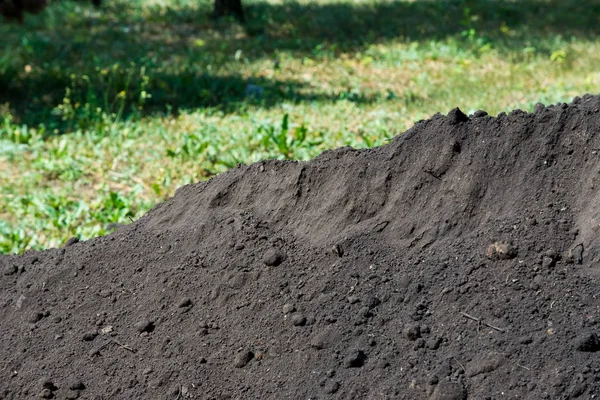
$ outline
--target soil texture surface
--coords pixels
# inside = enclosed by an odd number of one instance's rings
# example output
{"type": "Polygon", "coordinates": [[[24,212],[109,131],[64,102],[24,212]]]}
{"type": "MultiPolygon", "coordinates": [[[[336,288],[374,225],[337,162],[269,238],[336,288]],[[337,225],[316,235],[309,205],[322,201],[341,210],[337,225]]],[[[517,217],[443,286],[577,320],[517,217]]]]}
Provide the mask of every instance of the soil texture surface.
{"type": "Polygon", "coordinates": [[[600,398],[600,96],[585,95],[569,104],[538,105],[533,113],[517,111],[492,117],[480,110],[469,117],[457,109],[421,122],[383,147],[366,150],[343,148],[329,151],[308,162],[265,161],[236,168],[205,182],[180,188],[174,197],[110,235],[83,242],[72,239],[63,248],[0,258],[0,398],[113,399],[543,399],[600,398]]]}

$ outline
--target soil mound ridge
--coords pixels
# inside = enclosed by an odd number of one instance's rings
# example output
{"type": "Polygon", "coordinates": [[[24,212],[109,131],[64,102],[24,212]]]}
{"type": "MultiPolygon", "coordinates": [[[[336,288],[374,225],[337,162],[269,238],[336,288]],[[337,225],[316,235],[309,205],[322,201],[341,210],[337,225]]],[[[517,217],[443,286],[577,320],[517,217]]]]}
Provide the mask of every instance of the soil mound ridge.
{"type": "Polygon", "coordinates": [[[51,396],[58,398],[249,398],[492,399],[505,396],[527,399],[591,398],[600,395],[600,302],[597,289],[600,272],[600,248],[596,240],[600,226],[600,96],[585,96],[567,104],[536,108],[534,113],[517,111],[492,117],[481,111],[469,117],[457,109],[419,123],[384,147],[367,150],[345,148],[329,151],[308,162],[266,161],[233,169],[206,182],[182,187],[175,196],[133,223],[108,236],[84,242],[71,241],[65,248],[0,257],[0,357],[3,361],[0,399],[51,396]]]}

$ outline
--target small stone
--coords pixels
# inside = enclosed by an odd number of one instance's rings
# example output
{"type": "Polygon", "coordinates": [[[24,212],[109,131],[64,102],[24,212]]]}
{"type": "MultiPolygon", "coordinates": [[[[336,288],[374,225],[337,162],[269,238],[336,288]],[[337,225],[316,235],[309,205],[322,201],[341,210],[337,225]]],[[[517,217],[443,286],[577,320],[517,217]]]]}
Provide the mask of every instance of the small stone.
{"type": "Polygon", "coordinates": [[[517,251],[515,247],[508,243],[504,242],[495,242],[489,246],[488,245],[487,251],[487,255],[489,259],[494,260],[503,260],[515,258],[517,255],[517,251]]]}
{"type": "Polygon", "coordinates": [[[430,398],[432,400],[467,400],[467,392],[465,388],[462,383],[458,382],[451,382],[447,380],[441,380],[436,386],[430,398]]]}
{"type": "Polygon", "coordinates": [[[264,264],[268,266],[278,266],[283,262],[284,258],[284,256],[282,252],[277,249],[273,248],[269,248],[264,254],[263,259],[264,264]]]}
{"type": "Polygon", "coordinates": [[[150,367],[146,368],[142,371],[143,376],[144,375],[148,375],[152,373],[153,371],[154,370],[150,367]]]}
{"type": "Polygon", "coordinates": [[[326,376],[329,378],[330,378],[334,377],[336,372],[334,371],[336,370],[329,370],[326,372],[326,376]]]}
{"type": "Polygon", "coordinates": [[[344,251],[341,245],[339,244],[337,244],[332,247],[332,252],[339,257],[343,257],[344,253],[344,251]]]}
{"type": "Polygon", "coordinates": [[[579,265],[583,264],[583,246],[584,245],[580,244],[579,245],[572,249],[569,253],[570,253],[570,256],[571,260],[579,265]]]}
{"type": "Polygon", "coordinates": [[[553,258],[546,256],[545,255],[542,259],[542,268],[547,269],[553,268],[555,264],[555,260],[553,258]]]}
{"type": "Polygon", "coordinates": [[[442,342],[442,338],[440,337],[436,337],[428,340],[426,344],[426,347],[431,350],[437,350],[441,344],[442,342]]]}
{"type": "Polygon", "coordinates": [[[578,351],[585,352],[595,352],[600,351],[600,340],[595,333],[589,333],[581,336],[577,339],[577,343],[576,348],[578,351]]]}
{"type": "Polygon", "coordinates": [[[182,308],[190,306],[192,303],[191,299],[187,297],[184,297],[178,301],[177,306],[180,308],[182,308]]]}
{"type": "Polygon", "coordinates": [[[254,357],[254,353],[248,350],[246,350],[237,354],[234,360],[234,366],[237,368],[242,368],[248,364],[254,357]]]}
{"type": "Polygon", "coordinates": [[[303,314],[297,313],[298,314],[294,314],[291,318],[291,321],[294,326],[302,326],[306,325],[307,319],[303,314]]]}
{"type": "Polygon", "coordinates": [[[501,366],[505,360],[503,356],[499,354],[489,354],[479,357],[475,358],[466,364],[466,375],[469,377],[473,377],[482,374],[489,373],[495,370],[501,366]]]}
{"type": "Polygon", "coordinates": [[[533,343],[533,337],[529,335],[525,335],[518,338],[517,340],[519,344],[526,345],[533,343]]]}
{"type": "Polygon", "coordinates": [[[547,257],[549,257],[555,260],[559,258],[558,253],[553,249],[549,249],[545,251],[543,255],[547,257]]]}
{"type": "Polygon", "coordinates": [[[39,387],[43,389],[47,389],[51,391],[54,391],[58,389],[54,384],[52,380],[48,377],[42,377],[38,382],[39,387]]]}
{"type": "Polygon", "coordinates": [[[535,104],[534,109],[534,113],[539,113],[545,109],[545,105],[539,102],[535,104]]]}
{"type": "Polygon", "coordinates": [[[418,350],[416,349],[424,348],[426,345],[426,343],[424,339],[422,338],[420,338],[416,340],[413,349],[418,350]]]}
{"type": "Polygon", "coordinates": [[[173,397],[179,397],[180,393],[180,389],[179,386],[173,386],[169,391],[169,395],[173,397]]]}
{"type": "Polygon", "coordinates": [[[457,124],[457,123],[469,121],[469,119],[467,115],[465,115],[458,107],[453,109],[448,113],[448,119],[451,124],[457,124]]]}
{"type": "Polygon", "coordinates": [[[76,237],[72,237],[68,239],[65,244],[65,247],[69,247],[79,242],[79,239],[76,237]]]}
{"type": "Polygon", "coordinates": [[[92,341],[98,336],[98,332],[96,331],[92,331],[85,333],[82,338],[85,341],[92,341]]]}
{"type": "Polygon", "coordinates": [[[381,300],[374,296],[369,296],[364,299],[364,304],[370,309],[372,309],[376,307],[381,304],[381,300]]]}
{"type": "Polygon", "coordinates": [[[80,396],[80,392],[78,391],[70,391],[66,394],[65,399],[68,400],[75,400],[79,398],[80,396]]]}
{"type": "Polygon", "coordinates": [[[413,324],[406,326],[403,331],[403,334],[408,340],[413,341],[417,340],[421,337],[421,333],[420,326],[416,324],[413,324]]]}
{"type": "Polygon", "coordinates": [[[149,333],[153,331],[155,327],[153,321],[147,320],[142,320],[135,324],[135,326],[136,330],[141,333],[145,333],[143,332],[149,333]]]}
{"type": "Polygon", "coordinates": [[[532,227],[533,226],[537,225],[538,222],[537,221],[535,218],[531,218],[530,220],[529,218],[529,223],[532,227]]]}
{"type": "Polygon", "coordinates": [[[361,318],[367,318],[372,316],[372,315],[369,308],[367,307],[363,307],[358,311],[357,316],[361,318]]]}
{"type": "Polygon", "coordinates": [[[328,394],[333,394],[337,392],[338,391],[340,387],[340,383],[336,381],[330,383],[325,386],[325,392],[328,394]]]}
{"type": "Polygon", "coordinates": [[[113,326],[109,325],[102,327],[99,331],[100,334],[104,335],[112,333],[114,330],[113,326]]]}
{"type": "Polygon", "coordinates": [[[484,117],[488,115],[489,114],[485,111],[481,110],[477,110],[473,115],[473,117],[478,118],[484,117]]]}
{"type": "Polygon", "coordinates": [[[537,291],[540,287],[543,281],[543,277],[540,275],[536,275],[532,280],[529,286],[531,288],[529,289],[535,290],[537,291]]]}
{"type": "Polygon", "coordinates": [[[77,379],[72,379],[68,384],[69,389],[79,391],[83,390],[86,388],[84,384],[81,380],[77,379]]]}
{"type": "Polygon", "coordinates": [[[352,295],[347,298],[349,299],[347,299],[350,304],[354,304],[360,301],[359,297],[357,296],[352,295]]]}
{"type": "Polygon", "coordinates": [[[289,314],[296,311],[296,307],[292,304],[288,303],[285,303],[282,309],[284,314],[289,314]]]}
{"type": "Polygon", "coordinates": [[[18,267],[15,265],[8,265],[3,268],[3,274],[7,276],[9,276],[17,273],[18,271],[18,267]]]}
{"type": "Polygon", "coordinates": [[[572,388],[570,392],[569,398],[577,398],[584,394],[587,388],[587,385],[583,383],[576,383],[572,388]]]}
{"type": "Polygon", "coordinates": [[[28,318],[27,321],[31,323],[35,323],[39,321],[44,318],[44,313],[39,311],[34,311],[36,312],[31,313],[28,318]]]}
{"type": "Polygon", "coordinates": [[[366,357],[365,353],[361,350],[353,350],[349,352],[349,354],[345,357],[344,362],[344,367],[347,368],[359,368],[363,366],[365,362],[366,358],[366,357]]]}
{"type": "Polygon", "coordinates": [[[39,397],[45,399],[50,399],[54,397],[54,396],[53,392],[49,389],[43,389],[39,394],[38,398],[39,397]]]}
{"type": "Polygon", "coordinates": [[[391,366],[391,365],[388,360],[383,359],[385,360],[381,360],[377,363],[377,367],[380,369],[385,369],[391,366]]]}
{"type": "Polygon", "coordinates": [[[448,360],[443,360],[437,367],[434,372],[439,378],[444,378],[448,377],[452,374],[453,370],[452,366],[448,360]]]}
{"type": "Polygon", "coordinates": [[[318,332],[311,338],[310,343],[311,346],[319,350],[332,347],[341,340],[341,336],[338,331],[330,327],[318,332]]]}

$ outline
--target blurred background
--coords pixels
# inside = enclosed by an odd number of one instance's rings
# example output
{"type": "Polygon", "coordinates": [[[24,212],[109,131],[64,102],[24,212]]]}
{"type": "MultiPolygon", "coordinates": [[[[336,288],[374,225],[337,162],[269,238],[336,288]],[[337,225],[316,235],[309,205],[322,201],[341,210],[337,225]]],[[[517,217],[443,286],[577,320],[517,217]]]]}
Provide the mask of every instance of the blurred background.
{"type": "Polygon", "coordinates": [[[378,146],[411,127],[414,122],[458,106],[468,114],[482,108],[493,115],[516,108],[531,111],[536,103],[569,102],[574,96],[600,92],[600,2],[567,0],[418,0],[406,1],[374,0],[242,0],[242,5],[231,0],[104,0],[99,7],[87,1],[52,1],[38,14],[25,14],[22,24],[6,19],[0,21],[0,254],[60,246],[72,235],[84,239],[104,234],[145,214],[152,206],[173,195],[178,186],[204,180],[241,163],[247,164],[266,158],[306,160],[327,149],[347,145],[359,148],[378,146]]]}

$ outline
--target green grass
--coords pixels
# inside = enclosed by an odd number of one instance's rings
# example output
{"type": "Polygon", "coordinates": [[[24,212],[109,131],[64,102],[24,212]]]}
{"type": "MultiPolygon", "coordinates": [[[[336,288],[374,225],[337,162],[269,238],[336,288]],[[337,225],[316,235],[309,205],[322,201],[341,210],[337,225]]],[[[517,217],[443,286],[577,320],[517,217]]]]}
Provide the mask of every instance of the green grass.
{"type": "Polygon", "coordinates": [[[410,127],[415,121],[458,106],[468,113],[482,108],[493,114],[515,108],[531,110],[536,102],[553,103],[598,90],[600,83],[600,5],[572,0],[446,0],[383,1],[379,0],[245,1],[248,25],[210,20],[211,3],[194,0],[108,0],[100,11],[82,2],[56,2],[40,15],[28,17],[24,25],[0,24],[3,48],[0,52],[0,253],[16,253],[62,245],[71,235],[84,239],[108,233],[112,223],[128,223],[174,193],[176,187],[211,177],[240,163],[250,163],[264,158],[309,159],[324,150],[344,145],[359,147],[377,146],[410,127]],[[248,90],[249,83],[261,88],[248,90]]]}

